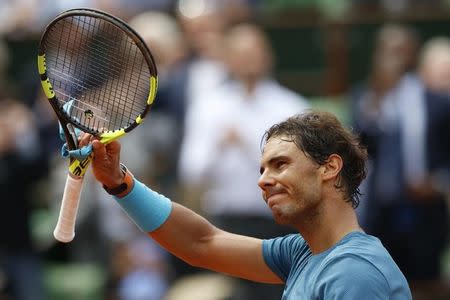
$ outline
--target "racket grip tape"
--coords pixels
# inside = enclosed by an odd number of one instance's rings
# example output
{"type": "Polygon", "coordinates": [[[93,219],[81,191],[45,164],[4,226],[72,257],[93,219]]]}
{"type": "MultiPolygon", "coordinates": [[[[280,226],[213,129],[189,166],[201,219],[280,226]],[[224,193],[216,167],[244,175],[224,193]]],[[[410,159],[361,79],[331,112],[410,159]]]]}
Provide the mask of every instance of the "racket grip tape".
{"type": "Polygon", "coordinates": [[[83,185],[83,177],[75,178],[68,174],[65,187],[58,219],[57,224],[53,233],[56,240],[66,243],[72,241],[75,235],[75,225],[81,193],[83,185]]]}

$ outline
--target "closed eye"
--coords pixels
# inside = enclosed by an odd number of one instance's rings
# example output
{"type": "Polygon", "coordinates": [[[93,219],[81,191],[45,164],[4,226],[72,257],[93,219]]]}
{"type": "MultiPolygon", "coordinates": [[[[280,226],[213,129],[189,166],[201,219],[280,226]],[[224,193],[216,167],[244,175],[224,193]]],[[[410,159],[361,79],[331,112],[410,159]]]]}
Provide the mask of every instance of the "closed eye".
{"type": "Polygon", "coordinates": [[[277,161],[275,164],[275,168],[277,169],[281,169],[285,164],[286,166],[286,161],[282,160],[277,161]]]}
{"type": "Polygon", "coordinates": [[[270,162],[270,164],[273,169],[277,171],[281,171],[289,165],[290,160],[284,156],[281,156],[277,157],[270,162]]]}

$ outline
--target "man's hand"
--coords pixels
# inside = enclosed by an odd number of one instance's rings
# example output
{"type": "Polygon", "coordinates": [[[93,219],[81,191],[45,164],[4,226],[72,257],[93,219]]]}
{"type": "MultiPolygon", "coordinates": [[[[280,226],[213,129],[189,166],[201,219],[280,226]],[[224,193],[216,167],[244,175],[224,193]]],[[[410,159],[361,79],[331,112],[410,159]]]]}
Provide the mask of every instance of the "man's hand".
{"type": "Polygon", "coordinates": [[[98,181],[108,188],[114,188],[120,185],[123,181],[124,175],[120,167],[120,152],[121,146],[118,141],[113,141],[105,145],[88,133],[83,135],[80,141],[80,146],[84,146],[90,143],[92,144],[93,149],[92,170],[95,177],[98,181]]]}

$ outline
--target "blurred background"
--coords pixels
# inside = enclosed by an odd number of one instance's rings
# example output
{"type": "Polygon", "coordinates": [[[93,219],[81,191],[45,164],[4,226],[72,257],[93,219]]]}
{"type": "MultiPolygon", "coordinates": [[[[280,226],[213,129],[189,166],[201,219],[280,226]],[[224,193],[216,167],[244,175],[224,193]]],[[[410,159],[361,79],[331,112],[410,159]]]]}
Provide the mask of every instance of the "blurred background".
{"type": "Polygon", "coordinates": [[[68,164],[61,156],[57,122],[41,90],[36,63],[37,45],[45,26],[59,13],[69,8],[86,7],[101,9],[125,20],[142,36],[155,56],[159,73],[159,91],[147,121],[123,141],[123,160],[136,176],[156,190],[200,213],[222,228],[238,233],[267,238],[291,232],[276,225],[260,197],[257,185],[261,136],[271,124],[309,108],[318,108],[333,112],[360,136],[370,153],[369,175],[361,187],[363,195],[357,210],[362,228],[380,238],[408,279],[416,299],[450,299],[450,260],[448,207],[450,195],[450,0],[444,0],[161,0],[0,0],[0,200],[0,300],[74,299],[237,300],[280,299],[283,287],[256,284],[193,268],[167,253],[138,230],[88,173],[78,217],[75,240],[67,245],[56,242],[52,234],[57,218],[68,164]]]}

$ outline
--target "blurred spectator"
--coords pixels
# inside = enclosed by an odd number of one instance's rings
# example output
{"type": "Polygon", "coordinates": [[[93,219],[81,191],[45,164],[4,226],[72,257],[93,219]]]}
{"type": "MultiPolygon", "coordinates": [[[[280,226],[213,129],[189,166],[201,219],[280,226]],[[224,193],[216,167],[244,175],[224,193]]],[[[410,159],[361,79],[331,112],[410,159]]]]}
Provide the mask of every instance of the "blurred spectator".
{"type": "Polygon", "coordinates": [[[441,97],[436,97],[428,92],[418,76],[413,71],[414,59],[417,47],[415,33],[406,27],[395,25],[386,25],[379,32],[374,56],[372,72],[369,83],[353,95],[353,113],[355,129],[359,131],[363,140],[367,144],[371,160],[371,169],[366,184],[367,215],[364,223],[366,231],[379,237],[409,281],[413,292],[414,299],[437,299],[443,291],[438,289],[441,277],[441,257],[447,244],[448,232],[448,212],[445,197],[439,192],[430,189],[429,178],[436,168],[447,169],[449,159],[441,154],[448,153],[448,137],[443,128],[449,121],[448,117],[450,110],[441,97]]]}
{"type": "MultiPolygon", "coordinates": [[[[416,33],[412,29],[396,24],[388,24],[381,27],[378,31],[375,38],[375,47],[371,64],[370,74],[365,82],[357,84],[351,91],[351,116],[353,125],[355,129],[360,131],[363,142],[367,144],[369,153],[372,159],[368,162],[371,163],[376,159],[379,140],[380,131],[384,121],[380,117],[384,110],[388,115],[391,110],[387,108],[389,101],[384,101],[397,84],[398,85],[402,77],[407,71],[414,70],[417,60],[418,38],[416,33]]],[[[373,215],[371,206],[375,200],[369,195],[369,191],[365,192],[366,201],[361,201],[361,204],[357,211],[359,215],[361,224],[370,227],[373,220],[373,215]]],[[[362,185],[363,189],[371,189],[370,185],[372,181],[370,176],[362,185]]],[[[369,176],[374,168],[369,168],[369,176]]]]}
{"type": "Polygon", "coordinates": [[[37,20],[38,16],[35,11],[38,11],[38,1],[30,0],[18,0],[16,1],[0,1],[0,17],[2,20],[2,26],[0,26],[0,34],[3,35],[10,34],[15,35],[19,35],[24,32],[28,32],[31,28],[32,23],[37,20]]]}
{"type": "MultiPolygon", "coordinates": [[[[381,27],[376,37],[376,42],[374,52],[375,60],[396,59],[402,72],[410,72],[415,71],[417,63],[417,58],[420,42],[418,34],[413,27],[407,27],[406,25],[391,23],[381,27]]],[[[375,68],[378,61],[374,61],[373,67],[375,68]]]]}
{"type": "Polygon", "coordinates": [[[112,261],[113,265],[112,271],[115,278],[119,279],[117,289],[117,294],[121,300],[160,300],[164,298],[168,288],[168,282],[164,274],[167,274],[166,256],[165,251],[155,243],[150,241],[147,237],[142,236],[131,241],[116,248],[116,254],[112,261]]]}
{"type": "Polygon", "coordinates": [[[431,91],[448,95],[450,96],[450,39],[447,37],[435,37],[426,42],[422,50],[420,69],[420,75],[426,87],[431,91]]]}
{"type": "MultiPolygon", "coordinates": [[[[450,202],[450,156],[450,136],[447,132],[450,121],[450,93],[449,84],[450,80],[448,76],[450,68],[450,46],[448,38],[436,37],[426,42],[422,49],[419,67],[419,73],[425,89],[423,96],[426,108],[424,129],[425,133],[424,145],[426,157],[426,169],[420,181],[412,182],[409,187],[409,193],[414,200],[428,204],[428,213],[433,212],[427,221],[433,225],[424,226],[422,235],[430,235],[428,242],[433,244],[435,248],[434,258],[430,259],[434,271],[431,276],[433,280],[427,282],[423,280],[416,282],[414,287],[416,299],[430,299],[430,295],[434,299],[448,299],[450,295],[450,288],[446,278],[442,278],[442,258],[444,249],[448,244],[449,223],[448,206],[450,202]]],[[[410,161],[412,165],[416,161],[410,161]]]]}
{"type": "Polygon", "coordinates": [[[8,89],[7,69],[10,57],[7,45],[0,40],[0,181],[1,198],[3,199],[3,206],[0,212],[0,275],[2,279],[0,285],[0,298],[11,297],[18,300],[33,299],[44,299],[44,292],[42,282],[40,261],[33,243],[31,234],[30,215],[34,203],[39,201],[32,193],[35,183],[47,174],[47,166],[45,158],[40,148],[37,128],[31,111],[24,105],[13,97],[8,89]]]}
{"type": "MultiPolygon", "coordinates": [[[[190,50],[190,58],[188,74],[187,91],[187,106],[191,105],[196,101],[203,99],[202,95],[208,93],[216,88],[226,79],[227,71],[222,60],[223,50],[220,46],[220,42],[228,25],[228,21],[220,8],[216,3],[218,1],[204,1],[206,6],[199,10],[187,7],[179,6],[176,13],[190,50]]],[[[188,2],[196,2],[194,1],[185,1],[188,2]]]]}
{"type": "Polygon", "coordinates": [[[39,147],[39,141],[32,114],[28,108],[16,100],[9,98],[1,98],[0,103],[0,183],[1,197],[4,201],[0,214],[0,270],[6,278],[6,294],[0,294],[5,297],[11,297],[18,300],[35,299],[44,299],[40,261],[33,243],[31,234],[30,217],[33,203],[38,196],[32,194],[33,184],[46,175],[47,166],[39,147]]]}
{"type": "MultiPolygon", "coordinates": [[[[241,24],[229,30],[221,44],[224,50],[224,60],[228,67],[231,78],[196,102],[189,107],[186,125],[186,133],[181,152],[179,170],[181,182],[191,188],[204,189],[200,206],[217,226],[232,232],[263,238],[273,237],[288,232],[289,228],[284,228],[274,223],[269,210],[262,199],[257,186],[260,150],[260,140],[265,131],[271,124],[296,113],[300,112],[308,107],[306,100],[277,83],[271,76],[273,59],[271,47],[263,31],[255,25],[241,24]]],[[[242,280],[241,292],[245,295],[243,299],[266,299],[279,298],[282,292],[282,287],[260,285],[242,280]]]]}
{"type": "Polygon", "coordinates": [[[178,157],[179,142],[182,138],[183,134],[185,113],[187,105],[187,90],[189,66],[189,56],[188,45],[176,19],[168,14],[162,12],[152,11],[148,11],[138,15],[131,19],[129,23],[142,37],[150,49],[155,59],[158,70],[158,90],[155,102],[152,107],[150,118],[156,113],[161,114],[161,117],[166,117],[168,122],[172,123],[173,130],[171,130],[172,134],[168,137],[171,141],[171,147],[165,147],[164,152],[168,157],[164,157],[164,161],[170,165],[165,168],[165,172],[176,170],[174,157],[178,157]]]}

